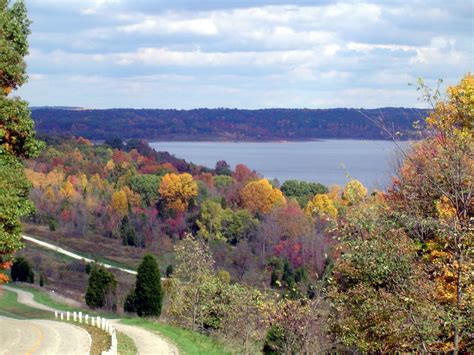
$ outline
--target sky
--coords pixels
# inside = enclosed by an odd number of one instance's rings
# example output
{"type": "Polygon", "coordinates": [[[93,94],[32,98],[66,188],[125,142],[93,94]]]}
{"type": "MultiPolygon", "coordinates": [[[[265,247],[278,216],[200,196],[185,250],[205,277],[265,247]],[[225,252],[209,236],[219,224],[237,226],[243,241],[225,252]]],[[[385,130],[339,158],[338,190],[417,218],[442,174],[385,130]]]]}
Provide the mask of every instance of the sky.
{"type": "Polygon", "coordinates": [[[208,107],[254,108],[286,107],[290,108],[379,107],[426,107],[412,83],[420,76],[433,88],[441,77],[446,85],[456,84],[464,74],[473,70],[473,36],[474,2],[470,0],[356,1],[202,0],[25,0],[31,20],[30,53],[27,59],[29,82],[16,92],[35,106],[76,106],[90,108],[169,108],[184,109],[208,107]]]}

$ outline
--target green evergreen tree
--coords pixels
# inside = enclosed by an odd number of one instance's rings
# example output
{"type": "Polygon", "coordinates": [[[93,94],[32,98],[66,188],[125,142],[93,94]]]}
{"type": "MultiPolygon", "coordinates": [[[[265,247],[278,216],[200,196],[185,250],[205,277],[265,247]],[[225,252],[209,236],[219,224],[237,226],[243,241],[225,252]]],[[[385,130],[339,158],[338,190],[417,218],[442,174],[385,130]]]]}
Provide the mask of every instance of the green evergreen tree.
{"type": "Polygon", "coordinates": [[[115,310],[116,306],[116,296],[117,282],[113,274],[108,271],[102,266],[95,264],[91,271],[87,291],[85,297],[87,305],[92,308],[101,308],[105,307],[109,309],[115,310]]]}
{"type": "Polygon", "coordinates": [[[136,298],[136,309],[137,313],[140,317],[157,316],[161,315],[162,306],[163,292],[161,282],[161,277],[157,262],[152,255],[149,254],[144,256],[143,260],[138,269],[135,292],[136,298]]]}

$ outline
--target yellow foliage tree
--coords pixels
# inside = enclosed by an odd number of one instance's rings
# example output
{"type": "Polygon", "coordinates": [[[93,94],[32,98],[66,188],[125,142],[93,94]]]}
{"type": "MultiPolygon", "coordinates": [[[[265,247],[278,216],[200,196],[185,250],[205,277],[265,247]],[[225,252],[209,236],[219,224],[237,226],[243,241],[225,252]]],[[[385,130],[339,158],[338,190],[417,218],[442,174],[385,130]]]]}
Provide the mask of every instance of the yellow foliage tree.
{"type": "Polygon", "coordinates": [[[444,101],[440,100],[434,105],[434,109],[426,120],[429,126],[441,132],[452,131],[454,127],[455,134],[463,132],[472,136],[474,123],[474,76],[469,72],[461,81],[458,85],[449,87],[447,90],[447,100],[444,101]]]}
{"type": "Polygon", "coordinates": [[[253,213],[262,213],[264,214],[270,212],[275,206],[286,203],[282,192],[278,189],[272,186],[267,179],[259,179],[261,180],[252,181],[247,184],[241,192],[241,196],[243,207],[248,209],[253,213]]]}
{"type": "Polygon", "coordinates": [[[163,176],[159,189],[160,197],[165,201],[167,208],[171,209],[178,213],[183,212],[188,208],[189,202],[190,200],[198,195],[198,187],[192,176],[187,173],[181,174],[169,173],[163,176]]]}
{"type": "Polygon", "coordinates": [[[112,194],[111,205],[112,210],[116,213],[121,217],[123,217],[128,214],[128,201],[126,192],[122,190],[118,191],[117,191],[112,194]]]}
{"type": "Polygon", "coordinates": [[[357,180],[350,180],[346,185],[343,192],[343,198],[348,204],[353,205],[358,203],[362,201],[367,195],[368,191],[366,187],[360,182],[357,180]]]}
{"type": "Polygon", "coordinates": [[[328,194],[316,194],[307,204],[305,210],[306,214],[311,217],[317,217],[322,220],[327,220],[336,219],[338,214],[338,210],[335,206],[333,201],[328,194]]]}
{"type": "Polygon", "coordinates": [[[62,185],[60,189],[59,194],[62,198],[67,199],[73,199],[77,196],[77,192],[72,184],[69,180],[66,180],[62,185]]]}

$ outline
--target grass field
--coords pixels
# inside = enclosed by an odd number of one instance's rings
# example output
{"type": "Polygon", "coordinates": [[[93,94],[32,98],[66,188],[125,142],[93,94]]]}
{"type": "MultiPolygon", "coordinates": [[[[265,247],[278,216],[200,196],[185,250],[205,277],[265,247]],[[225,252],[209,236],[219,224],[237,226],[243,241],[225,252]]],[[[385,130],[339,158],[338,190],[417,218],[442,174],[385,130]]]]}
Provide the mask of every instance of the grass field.
{"type": "Polygon", "coordinates": [[[139,326],[149,330],[158,332],[177,346],[182,354],[207,354],[211,355],[230,354],[232,353],[227,351],[224,346],[211,338],[193,331],[150,320],[137,318],[125,319],[121,321],[125,324],[139,326]]]}
{"type": "Polygon", "coordinates": [[[117,332],[117,336],[118,352],[119,355],[133,355],[138,353],[137,349],[132,339],[123,333],[119,332],[117,332]]]}

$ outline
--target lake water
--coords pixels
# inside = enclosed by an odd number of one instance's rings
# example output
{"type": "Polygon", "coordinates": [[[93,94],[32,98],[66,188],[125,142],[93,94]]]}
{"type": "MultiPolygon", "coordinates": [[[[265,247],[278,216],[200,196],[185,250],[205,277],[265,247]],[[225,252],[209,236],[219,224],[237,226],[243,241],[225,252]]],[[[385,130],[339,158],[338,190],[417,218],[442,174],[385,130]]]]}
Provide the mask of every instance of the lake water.
{"type": "Polygon", "coordinates": [[[336,140],[325,140],[321,141],[301,142],[265,142],[261,143],[237,142],[154,142],[150,144],[157,151],[167,151],[179,158],[183,158],[188,161],[213,168],[218,160],[225,160],[232,167],[241,162],[267,178],[277,178],[281,183],[289,179],[294,179],[318,182],[329,186],[335,184],[344,185],[348,180],[348,176],[359,180],[369,188],[384,188],[393,172],[392,163],[397,155],[397,149],[394,143],[389,141],[336,140]]]}

